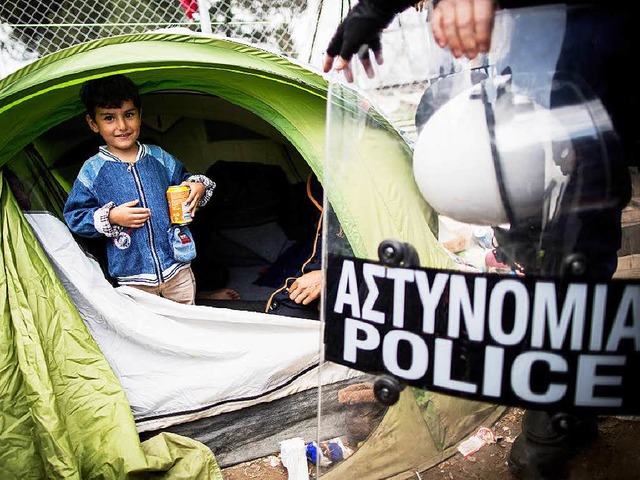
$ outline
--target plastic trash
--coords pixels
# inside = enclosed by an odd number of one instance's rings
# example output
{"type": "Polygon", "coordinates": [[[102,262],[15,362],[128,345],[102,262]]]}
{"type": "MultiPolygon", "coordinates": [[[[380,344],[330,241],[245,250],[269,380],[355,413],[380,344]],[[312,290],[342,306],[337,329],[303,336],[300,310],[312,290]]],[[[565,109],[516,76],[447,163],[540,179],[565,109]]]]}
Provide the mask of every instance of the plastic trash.
{"type": "Polygon", "coordinates": [[[282,463],[286,468],[288,472],[288,480],[309,480],[309,475],[305,444],[302,438],[297,437],[280,442],[281,452],[280,456],[282,463]]]}
{"type": "Polygon", "coordinates": [[[472,455],[485,445],[491,443],[496,443],[495,435],[491,429],[484,427],[480,427],[476,433],[458,445],[458,451],[466,458],[472,455]]]}
{"type": "Polygon", "coordinates": [[[306,450],[307,459],[314,465],[319,461],[321,466],[326,466],[345,459],[352,455],[353,451],[344,444],[340,438],[337,437],[327,441],[321,442],[319,448],[317,443],[314,441],[307,443],[306,450]]]}

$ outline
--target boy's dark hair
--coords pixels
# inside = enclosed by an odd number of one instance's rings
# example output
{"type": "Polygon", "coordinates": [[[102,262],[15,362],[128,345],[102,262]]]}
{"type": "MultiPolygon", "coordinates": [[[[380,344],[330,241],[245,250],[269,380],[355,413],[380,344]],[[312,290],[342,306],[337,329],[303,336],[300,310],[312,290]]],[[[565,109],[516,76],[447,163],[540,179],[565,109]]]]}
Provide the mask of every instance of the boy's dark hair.
{"type": "Polygon", "coordinates": [[[119,74],[87,81],[81,86],[80,93],[80,98],[84,105],[87,113],[91,118],[95,120],[95,112],[96,108],[119,108],[126,100],[131,100],[136,108],[140,109],[141,105],[138,87],[125,75],[119,74]]]}

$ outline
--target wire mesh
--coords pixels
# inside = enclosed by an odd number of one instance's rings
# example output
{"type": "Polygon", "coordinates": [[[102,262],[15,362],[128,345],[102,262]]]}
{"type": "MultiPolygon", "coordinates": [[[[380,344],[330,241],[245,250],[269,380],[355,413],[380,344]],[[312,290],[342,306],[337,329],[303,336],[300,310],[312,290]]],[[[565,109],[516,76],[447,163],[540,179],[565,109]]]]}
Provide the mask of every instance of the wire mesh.
{"type": "Polygon", "coordinates": [[[0,4],[0,78],[21,65],[58,50],[95,39],[118,35],[170,29],[175,30],[201,31],[248,42],[294,58],[300,58],[309,51],[311,36],[296,34],[294,27],[306,18],[313,19],[321,2],[298,0],[128,0],[81,1],[77,0],[3,0],[0,4]]]}
{"type": "MultiPolygon", "coordinates": [[[[322,65],[325,50],[337,26],[357,0],[103,0],[99,1],[77,0],[0,0],[0,78],[38,58],[65,48],[97,39],[118,35],[156,31],[179,31],[201,32],[243,41],[295,59],[320,69],[322,65]]],[[[383,87],[389,82],[404,85],[404,89],[424,89],[424,83],[416,83],[416,78],[424,79],[420,58],[412,58],[407,65],[392,69],[394,74],[391,79],[382,81],[374,98],[401,128],[411,129],[413,119],[409,113],[412,109],[397,94],[397,89],[389,92],[383,87]]],[[[426,39],[409,32],[421,32],[427,12],[418,13],[410,8],[393,22],[382,37],[385,57],[397,62],[406,57],[403,52],[410,51],[417,56],[425,55],[426,39]]]]}

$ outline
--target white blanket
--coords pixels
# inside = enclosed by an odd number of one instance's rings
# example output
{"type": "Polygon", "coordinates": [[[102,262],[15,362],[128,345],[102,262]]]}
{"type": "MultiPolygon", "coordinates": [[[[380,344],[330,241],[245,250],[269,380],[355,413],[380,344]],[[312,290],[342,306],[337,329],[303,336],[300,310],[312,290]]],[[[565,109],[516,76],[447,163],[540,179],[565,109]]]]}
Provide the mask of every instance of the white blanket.
{"type": "MultiPolygon", "coordinates": [[[[130,403],[139,432],[152,430],[249,406],[259,402],[269,401],[318,386],[321,324],[316,321],[228,309],[183,305],[128,287],[113,288],[105,278],[97,262],[85,254],[75,241],[65,224],[48,212],[32,212],[25,215],[86,324],[123,386],[130,403]]],[[[322,368],[322,383],[330,383],[358,374],[348,369],[333,365],[322,368]]]]}

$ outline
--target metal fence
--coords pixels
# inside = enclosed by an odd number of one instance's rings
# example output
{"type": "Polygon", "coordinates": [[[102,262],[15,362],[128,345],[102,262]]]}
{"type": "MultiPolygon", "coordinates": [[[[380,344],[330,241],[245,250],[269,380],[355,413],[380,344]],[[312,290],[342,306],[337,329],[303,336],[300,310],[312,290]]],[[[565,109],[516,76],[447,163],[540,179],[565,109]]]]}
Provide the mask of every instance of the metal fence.
{"type": "MultiPolygon", "coordinates": [[[[0,0],[0,78],[40,57],[74,45],[109,36],[162,30],[202,32],[242,41],[274,51],[320,68],[325,49],[336,27],[347,12],[359,0],[74,0],[0,0]]],[[[399,16],[382,37],[385,57],[404,63],[394,70],[392,82],[402,84],[407,92],[424,89],[425,84],[415,79],[425,79],[422,60],[409,55],[424,55],[425,38],[413,35],[407,36],[408,26],[424,26],[427,11],[418,14],[413,9],[399,16]]],[[[395,88],[391,97],[383,88],[374,98],[401,128],[411,131],[413,119],[410,113],[413,107],[400,98],[395,88]]]]}
{"type": "MultiPolygon", "coordinates": [[[[323,1],[289,0],[106,0],[97,1],[75,0],[1,0],[0,5],[0,78],[19,66],[39,57],[73,45],[100,38],[117,35],[168,29],[184,29],[209,33],[246,41],[304,61],[309,61],[313,49],[318,17],[323,1]]],[[[350,7],[351,1],[334,0],[328,3],[340,4],[334,23],[339,21],[340,10],[350,7]]]]}

